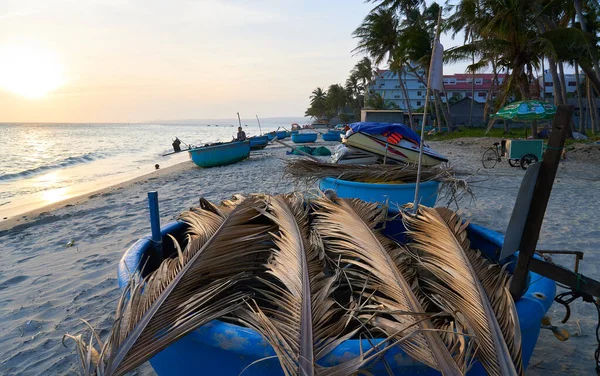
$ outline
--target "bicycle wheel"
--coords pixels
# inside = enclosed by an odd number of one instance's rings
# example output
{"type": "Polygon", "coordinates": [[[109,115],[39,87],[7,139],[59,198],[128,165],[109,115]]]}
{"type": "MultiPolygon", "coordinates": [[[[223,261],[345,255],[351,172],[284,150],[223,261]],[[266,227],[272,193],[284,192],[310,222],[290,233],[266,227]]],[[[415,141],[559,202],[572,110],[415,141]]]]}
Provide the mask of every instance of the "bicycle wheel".
{"type": "Polygon", "coordinates": [[[498,156],[497,151],[493,148],[489,148],[483,153],[482,160],[483,167],[487,169],[492,168],[494,168],[498,161],[498,156]]]}
{"type": "Polygon", "coordinates": [[[511,167],[518,167],[519,165],[519,159],[508,159],[508,162],[511,167]]]}

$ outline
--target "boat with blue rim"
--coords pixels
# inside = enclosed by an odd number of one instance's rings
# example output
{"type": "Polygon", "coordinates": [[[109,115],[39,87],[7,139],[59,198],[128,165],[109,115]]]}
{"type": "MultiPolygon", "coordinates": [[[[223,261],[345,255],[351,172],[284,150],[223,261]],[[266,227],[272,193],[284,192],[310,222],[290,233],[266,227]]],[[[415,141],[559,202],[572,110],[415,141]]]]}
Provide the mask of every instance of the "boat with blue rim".
{"type": "Polygon", "coordinates": [[[197,166],[205,168],[228,165],[241,161],[249,157],[250,149],[250,140],[244,141],[235,141],[223,143],[212,144],[188,150],[191,159],[197,166]]]}

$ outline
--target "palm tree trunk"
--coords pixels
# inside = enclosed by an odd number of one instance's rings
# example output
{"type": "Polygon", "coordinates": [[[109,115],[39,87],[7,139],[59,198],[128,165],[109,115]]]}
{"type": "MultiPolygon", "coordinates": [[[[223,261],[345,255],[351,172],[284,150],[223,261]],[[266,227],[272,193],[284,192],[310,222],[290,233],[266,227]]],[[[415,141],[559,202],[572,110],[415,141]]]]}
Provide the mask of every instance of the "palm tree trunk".
{"type": "Polygon", "coordinates": [[[553,84],[554,100],[554,104],[557,106],[564,103],[564,99],[562,97],[562,90],[560,86],[560,82],[557,70],[557,66],[555,61],[552,57],[548,57],[549,69],[551,73],[553,84]]]}
{"type": "MultiPolygon", "coordinates": [[[[519,76],[519,88],[521,92],[522,98],[524,100],[526,100],[530,98],[529,81],[527,75],[523,72],[521,72],[519,76]]],[[[533,140],[538,138],[537,120],[536,122],[535,120],[531,122],[531,128],[532,136],[533,140]]]]}
{"type": "Polygon", "coordinates": [[[439,104],[437,98],[435,94],[435,90],[431,90],[433,91],[433,105],[435,110],[437,123],[438,127],[438,132],[441,133],[442,131],[443,126],[442,117],[440,113],[439,104]]]}
{"type": "Polygon", "coordinates": [[[581,67],[593,88],[597,93],[600,93],[600,74],[597,74],[596,72],[591,65],[585,64],[581,64],[581,61],[580,63],[580,67],[581,67]]]}
{"type": "Polygon", "coordinates": [[[486,102],[484,108],[484,113],[483,120],[485,124],[488,119],[488,115],[490,111],[490,106],[493,101],[493,97],[498,83],[498,76],[496,60],[492,57],[491,62],[493,73],[493,77],[491,85],[486,98],[486,102]]]}
{"type": "MultiPolygon", "coordinates": [[[[473,114],[474,98],[474,94],[475,82],[474,84],[475,76],[475,72],[473,69],[471,79],[472,80],[471,85],[471,101],[469,117],[469,127],[473,127],[472,120],[473,114]]],[[[472,63],[474,66],[474,53],[472,53],[472,63]]],[[[471,43],[472,41],[472,33],[471,35],[471,43]]]]}
{"type": "Polygon", "coordinates": [[[405,85],[401,75],[403,70],[398,72],[397,71],[398,76],[399,84],[403,93],[407,109],[409,119],[410,127],[412,130],[416,130],[413,120],[413,115],[409,95],[408,97],[408,92],[405,85]]]}
{"type": "Polygon", "coordinates": [[[595,100],[593,90],[591,86],[591,81],[588,77],[587,84],[587,93],[588,109],[588,113],[590,117],[592,132],[593,136],[597,134],[598,127],[597,122],[597,116],[596,118],[597,111],[595,107],[595,100]]]}
{"type": "Polygon", "coordinates": [[[542,73],[542,92],[540,96],[540,99],[544,101],[545,101],[546,97],[545,80],[545,57],[542,57],[541,61],[542,73]]]}
{"type": "Polygon", "coordinates": [[[449,133],[453,127],[451,116],[445,107],[441,98],[438,90],[434,90],[434,94],[436,101],[437,102],[439,106],[446,125],[448,129],[449,133]]]}
{"type": "Polygon", "coordinates": [[[585,134],[585,128],[583,110],[584,112],[583,106],[582,95],[581,97],[580,80],[579,69],[578,64],[575,64],[576,89],[579,111],[579,132],[583,134],[585,134]]]}
{"type": "Polygon", "coordinates": [[[564,63],[562,61],[558,63],[558,66],[560,75],[561,85],[561,89],[563,101],[561,104],[567,104],[567,91],[566,86],[567,88],[567,83],[565,77],[564,67],[564,63]]]}
{"type": "MultiPolygon", "coordinates": [[[[562,61],[558,63],[558,64],[561,82],[562,98],[563,96],[564,102],[561,104],[568,104],[567,87],[567,83],[565,77],[564,67],[564,63],[562,61]]],[[[568,133],[568,137],[572,139],[572,132],[576,131],[575,125],[573,120],[571,117],[570,124],[570,129],[568,133]]]]}
{"type": "Polygon", "coordinates": [[[453,132],[456,127],[454,126],[452,113],[451,113],[449,105],[449,101],[448,94],[447,92],[444,84],[442,84],[445,101],[444,102],[445,106],[448,116],[449,122],[450,120],[449,128],[449,132],[453,132]]]}

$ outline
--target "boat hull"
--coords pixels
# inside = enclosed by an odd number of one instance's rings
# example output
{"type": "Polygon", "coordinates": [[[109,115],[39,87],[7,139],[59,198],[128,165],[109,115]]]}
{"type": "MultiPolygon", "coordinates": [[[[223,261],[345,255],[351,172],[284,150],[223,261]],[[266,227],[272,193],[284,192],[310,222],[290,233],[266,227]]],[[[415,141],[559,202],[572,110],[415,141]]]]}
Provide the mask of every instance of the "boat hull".
{"type": "Polygon", "coordinates": [[[286,131],[277,131],[275,134],[278,139],[281,140],[286,139],[284,138],[288,137],[288,132],[286,131]]]}
{"type": "Polygon", "coordinates": [[[249,138],[250,146],[250,150],[258,150],[263,149],[267,146],[269,141],[268,136],[264,135],[265,136],[257,136],[249,138]]]}
{"type": "MultiPolygon", "coordinates": [[[[185,336],[150,359],[150,363],[159,376],[169,375],[198,374],[239,375],[243,370],[243,375],[283,375],[279,363],[271,346],[254,330],[221,321],[214,320],[185,336]]],[[[523,297],[516,302],[522,338],[522,353],[523,363],[526,368],[530,359],[540,331],[540,321],[552,304],[556,289],[555,282],[530,271],[528,287],[523,297]]],[[[396,374],[439,375],[439,372],[427,367],[411,358],[398,348],[394,347],[388,351],[382,359],[376,359],[368,368],[373,375],[388,375],[387,366],[396,374]]],[[[149,234],[135,243],[125,254],[119,263],[118,278],[119,285],[122,289],[129,280],[130,271],[135,272],[147,255],[153,251],[154,245],[149,234]]],[[[360,355],[381,341],[369,339],[352,339],[342,343],[318,362],[323,366],[332,366],[360,355]]],[[[504,236],[494,231],[471,223],[467,229],[472,248],[480,250],[492,259],[496,258],[496,251],[502,247],[504,236]]],[[[166,234],[182,239],[187,228],[183,222],[174,222],[163,227],[162,232],[164,249],[172,248],[172,241],[166,234]]],[[[400,219],[387,223],[384,232],[389,236],[403,243],[404,228],[400,219]]],[[[476,361],[467,375],[486,375],[480,363],[476,361]]],[[[512,272],[517,256],[513,255],[506,260],[508,271],[512,272]]],[[[390,212],[390,219],[398,213],[390,212]]]]}
{"type": "MultiPolygon", "coordinates": [[[[407,140],[402,140],[397,144],[388,143],[383,137],[359,132],[344,138],[342,142],[348,146],[382,156],[385,158],[404,163],[417,164],[419,157],[419,145],[407,140]]],[[[423,166],[433,166],[449,161],[444,156],[425,146],[423,152],[423,166]]]]}
{"type": "Polygon", "coordinates": [[[342,132],[336,131],[330,131],[326,133],[321,134],[323,135],[322,136],[323,141],[341,141],[341,138],[342,132]]]}
{"type": "MultiPolygon", "coordinates": [[[[370,183],[348,181],[331,177],[322,179],[319,184],[320,191],[332,190],[335,191],[337,196],[343,198],[358,198],[369,202],[387,204],[392,208],[398,208],[408,203],[414,202],[415,189],[416,184],[412,183],[400,184],[370,183]]],[[[419,197],[419,201],[421,205],[433,207],[437,200],[439,182],[435,181],[420,182],[419,197]]]]}
{"type": "Polygon", "coordinates": [[[250,149],[250,141],[242,141],[240,142],[231,142],[218,145],[208,146],[192,149],[188,151],[192,160],[197,166],[205,168],[221,166],[232,164],[247,158],[249,157],[250,149]]]}
{"type": "Polygon", "coordinates": [[[298,134],[293,134],[292,133],[291,138],[294,143],[311,143],[316,141],[319,134],[315,133],[296,133],[298,134]]]}

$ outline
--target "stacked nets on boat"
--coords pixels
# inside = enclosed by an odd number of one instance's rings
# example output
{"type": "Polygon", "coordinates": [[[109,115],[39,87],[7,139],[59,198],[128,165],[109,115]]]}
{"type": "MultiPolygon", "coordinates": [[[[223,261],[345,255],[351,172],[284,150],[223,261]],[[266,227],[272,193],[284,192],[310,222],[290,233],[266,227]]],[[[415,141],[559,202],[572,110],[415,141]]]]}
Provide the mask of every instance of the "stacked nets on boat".
{"type": "Polygon", "coordinates": [[[402,214],[407,231],[406,244],[400,244],[378,231],[388,220],[386,208],[362,201],[323,196],[308,202],[299,194],[275,196],[254,195],[247,198],[240,196],[216,206],[203,199],[199,206],[182,213],[180,219],[188,224],[187,238],[176,241],[156,270],[133,274],[119,302],[114,325],[104,342],[97,336],[68,336],[76,340],[83,368],[91,374],[122,374],[134,369],[181,337],[212,320],[220,319],[255,329],[271,344],[286,375],[324,374],[350,375],[359,372],[368,373],[369,365],[393,346],[399,346],[411,357],[447,375],[466,374],[476,358],[490,375],[523,374],[520,336],[514,303],[507,289],[509,276],[503,267],[493,263],[480,252],[472,249],[466,235],[466,222],[449,209],[420,207],[416,215],[402,214]],[[365,349],[355,357],[327,367],[317,364],[338,345],[348,339],[381,339],[378,346],[365,349]]]}

